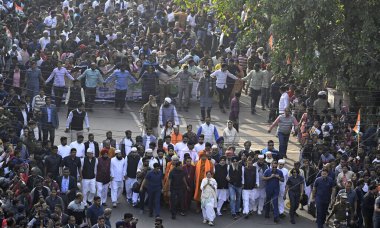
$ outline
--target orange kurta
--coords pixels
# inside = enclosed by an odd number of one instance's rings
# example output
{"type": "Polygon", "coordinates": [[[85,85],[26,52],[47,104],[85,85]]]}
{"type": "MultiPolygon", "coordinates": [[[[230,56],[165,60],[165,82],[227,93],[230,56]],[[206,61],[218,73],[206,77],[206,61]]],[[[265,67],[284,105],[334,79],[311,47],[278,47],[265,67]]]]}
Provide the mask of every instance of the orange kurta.
{"type": "Polygon", "coordinates": [[[180,132],[177,136],[174,132],[171,134],[171,143],[174,145],[177,143],[182,141],[183,137],[181,133],[180,132]]]}
{"type": "Polygon", "coordinates": [[[209,171],[213,172],[213,165],[210,160],[206,159],[208,160],[203,161],[203,160],[198,161],[196,165],[195,176],[195,185],[194,200],[200,202],[200,198],[201,194],[200,187],[201,182],[206,175],[207,172],[209,171]]]}
{"type": "Polygon", "coordinates": [[[168,162],[166,167],[164,179],[163,192],[164,202],[168,204],[169,204],[169,200],[170,198],[168,192],[169,194],[169,187],[170,189],[169,182],[169,176],[170,172],[174,169],[174,166],[172,166],[172,162],[168,162]]]}

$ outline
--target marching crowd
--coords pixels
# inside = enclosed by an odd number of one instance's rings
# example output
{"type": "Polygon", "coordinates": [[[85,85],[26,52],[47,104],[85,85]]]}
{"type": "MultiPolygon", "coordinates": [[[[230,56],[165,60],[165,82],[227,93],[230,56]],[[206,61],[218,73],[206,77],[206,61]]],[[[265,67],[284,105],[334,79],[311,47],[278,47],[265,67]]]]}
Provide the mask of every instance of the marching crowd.
{"type": "MultiPolygon", "coordinates": [[[[233,219],[248,218],[254,215],[270,218],[272,211],[275,224],[286,217],[285,208],[288,203],[290,222],[295,225],[298,210],[306,206],[320,228],[333,217],[335,226],[380,228],[380,199],[378,193],[380,167],[379,114],[360,123],[347,107],[332,108],[327,101],[327,91],[316,91],[313,85],[302,84],[292,76],[291,61],[287,75],[272,72],[269,49],[259,38],[247,47],[237,47],[236,42],[240,27],[233,25],[229,34],[224,34],[214,14],[200,9],[187,9],[169,0],[150,1],[144,0],[74,0],[54,1],[2,0],[0,4],[0,74],[0,188],[1,202],[0,215],[2,227],[136,227],[138,219],[128,212],[115,225],[111,224],[112,207],[117,209],[124,198],[132,206],[155,217],[155,228],[163,227],[160,211],[162,206],[170,208],[172,220],[191,211],[202,212],[203,223],[213,226],[217,216],[229,210],[233,219]],[[98,143],[90,129],[90,113],[96,110],[95,99],[102,96],[102,89],[114,85],[115,109],[123,114],[127,93],[133,84],[141,84],[141,121],[144,127],[142,135],[133,136],[131,130],[126,130],[124,138],[116,140],[108,130],[103,141],[98,143]],[[257,102],[260,97],[262,111],[268,110],[269,134],[275,127],[279,143],[278,150],[273,140],[267,141],[267,147],[253,149],[254,140],[244,142],[243,149],[239,148],[239,129],[240,97],[250,92],[250,112],[255,119],[257,102]],[[180,132],[178,112],[188,112],[193,105],[199,105],[202,124],[193,132],[193,125],[188,125],[185,132],[180,132]],[[287,159],[287,148],[290,137],[296,137],[300,145],[299,161],[291,165],[287,159]],[[227,125],[222,131],[212,124],[212,109],[215,99],[222,114],[226,113],[227,125]],[[68,105],[65,131],[70,137],[55,138],[55,131],[60,126],[58,114],[62,109],[62,104],[68,105]],[[89,132],[85,140],[84,129],[89,132]]],[[[243,7],[241,20],[245,20],[249,12],[243,7]]]]}

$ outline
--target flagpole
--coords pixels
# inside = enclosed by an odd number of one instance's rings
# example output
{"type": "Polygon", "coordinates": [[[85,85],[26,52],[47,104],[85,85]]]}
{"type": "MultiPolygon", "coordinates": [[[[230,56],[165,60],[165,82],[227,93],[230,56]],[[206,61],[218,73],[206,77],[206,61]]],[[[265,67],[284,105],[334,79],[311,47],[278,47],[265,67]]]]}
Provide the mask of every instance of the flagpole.
{"type": "Polygon", "coordinates": [[[357,144],[358,142],[357,151],[357,155],[359,154],[360,144],[360,133],[359,135],[360,131],[361,119],[360,121],[361,117],[361,109],[360,107],[358,117],[359,121],[357,120],[358,125],[357,128],[358,129],[357,134],[357,144]]]}

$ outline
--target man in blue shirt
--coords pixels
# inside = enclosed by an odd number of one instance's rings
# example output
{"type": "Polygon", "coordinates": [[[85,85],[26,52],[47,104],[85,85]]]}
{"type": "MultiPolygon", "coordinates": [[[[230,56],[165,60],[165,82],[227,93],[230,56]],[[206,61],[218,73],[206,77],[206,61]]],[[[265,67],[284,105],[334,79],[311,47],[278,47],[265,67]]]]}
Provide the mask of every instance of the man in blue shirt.
{"type": "Polygon", "coordinates": [[[96,63],[92,62],[90,66],[90,69],[85,70],[82,75],[77,78],[77,80],[82,80],[82,78],[85,78],[85,83],[86,87],[85,92],[86,108],[88,108],[88,110],[92,112],[93,110],[92,108],[94,104],[96,93],[97,84],[100,83],[104,83],[104,81],[100,71],[96,68],[96,63]]]}
{"type": "Polygon", "coordinates": [[[315,180],[314,185],[311,201],[315,201],[315,203],[317,211],[317,222],[318,228],[323,228],[324,223],[325,223],[329,205],[331,201],[331,195],[335,196],[335,183],[332,178],[328,176],[328,170],[324,167],[321,172],[321,177],[319,177],[315,180]]]}
{"type": "Polygon", "coordinates": [[[137,80],[125,69],[127,68],[125,64],[121,64],[123,65],[120,65],[120,71],[116,70],[105,80],[104,84],[110,82],[110,81],[115,79],[116,81],[115,86],[116,90],[115,95],[115,109],[120,108],[120,113],[121,113],[125,112],[123,110],[125,105],[125,101],[128,87],[128,79],[134,83],[137,83],[137,80]]]}
{"type": "Polygon", "coordinates": [[[278,164],[278,160],[273,160],[272,164],[271,166],[273,167],[267,169],[264,173],[263,180],[266,181],[266,190],[265,211],[265,218],[269,218],[270,206],[271,201],[273,205],[274,220],[275,224],[279,222],[279,216],[278,199],[280,188],[280,181],[283,183],[284,179],[282,171],[277,169],[278,164]]]}
{"type": "Polygon", "coordinates": [[[87,210],[87,222],[89,225],[91,227],[96,224],[97,224],[98,218],[104,214],[104,210],[101,204],[101,199],[99,196],[95,196],[93,205],[90,206],[87,210]]]}
{"type": "Polygon", "coordinates": [[[149,216],[153,218],[153,203],[154,205],[154,210],[156,217],[160,217],[160,200],[162,188],[162,179],[163,175],[161,171],[160,166],[157,162],[153,164],[154,169],[148,172],[142,184],[142,186],[146,186],[148,191],[149,199],[149,206],[150,212],[149,216]]]}
{"type": "Polygon", "coordinates": [[[272,157],[275,159],[278,159],[278,153],[279,153],[277,149],[274,148],[274,142],[273,140],[269,140],[267,143],[267,147],[262,150],[261,153],[261,154],[265,155],[266,153],[266,152],[270,151],[272,153],[272,157]]]}

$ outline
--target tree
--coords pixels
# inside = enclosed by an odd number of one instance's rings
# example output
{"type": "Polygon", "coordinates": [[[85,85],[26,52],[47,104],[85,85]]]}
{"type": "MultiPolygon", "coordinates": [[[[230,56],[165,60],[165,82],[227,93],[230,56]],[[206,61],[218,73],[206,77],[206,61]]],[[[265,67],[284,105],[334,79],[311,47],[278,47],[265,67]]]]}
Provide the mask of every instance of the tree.
{"type": "Polygon", "coordinates": [[[349,92],[356,102],[361,102],[369,97],[369,93],[378,89],[380,80],[380,13],[380,1],[374,0],[320,0],[316,1],[304,0],[212,0],[212,5],[205,7],[205,1],[199,0],[182,0],[187,4],[213,12],[219,23],[223,25],[222,29],[228,34],[231,21],[239,23],[240,29],[238,45],[242,48],[252,41],[250,37],[255,37],[261,46],[267,46],[268,37],[273,34],[274,46],[271,52],[273,66],[277,66],[279,72],[286,73],[286,57],[290,57],[295,72],[292,76],[299,81],[311,81],[318,87],[323,88],[326,84],[344,91],[349,92]],[[241,15],[243,4],[248,15],[246,20],[242,20],[241,15]],[[356,95],[365,94],[361,97],[356,95]]]}

